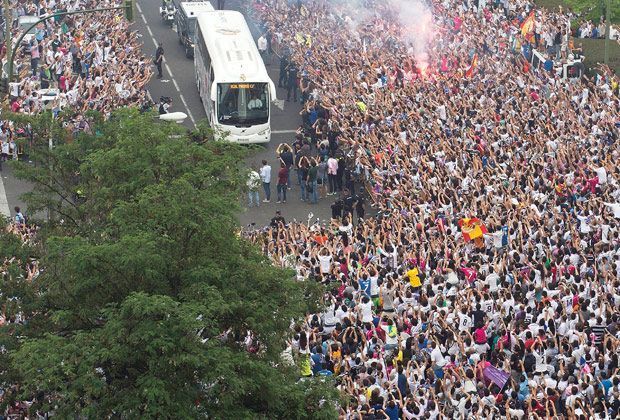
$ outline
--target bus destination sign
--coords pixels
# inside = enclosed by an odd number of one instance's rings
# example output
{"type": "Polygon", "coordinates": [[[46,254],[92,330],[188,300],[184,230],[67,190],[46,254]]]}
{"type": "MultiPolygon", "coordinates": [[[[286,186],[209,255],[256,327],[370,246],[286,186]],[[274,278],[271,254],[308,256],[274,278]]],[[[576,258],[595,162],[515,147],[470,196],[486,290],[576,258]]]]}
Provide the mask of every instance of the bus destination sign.
{"type": "Polygon", "coordinates": [[[253,89],[255,86],[255,84],[245,83],[236,83],[234,84],[230,84],[230,89],[253,89]]]}

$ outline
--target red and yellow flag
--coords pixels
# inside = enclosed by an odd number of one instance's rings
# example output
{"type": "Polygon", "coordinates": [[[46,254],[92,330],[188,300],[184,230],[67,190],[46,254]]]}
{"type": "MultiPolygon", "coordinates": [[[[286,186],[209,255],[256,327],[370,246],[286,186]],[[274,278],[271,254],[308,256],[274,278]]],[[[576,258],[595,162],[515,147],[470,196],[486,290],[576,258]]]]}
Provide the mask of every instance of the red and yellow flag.
{"type": "Polygon", "coordinates": [[[473,217],[475,218],[464,218],[459,220],[458,224],[460,227],[465,241],[468,242],[481,237],[488,232],[486,227],[480,219],[473,217]]]}
{"type": "Polygon", "coordinates": [[[470,66],[466,72],[465,75],[467,78],[471,78],[473,75],[473,73],[478,64],[478,55],[476,54],[474,54],[471,65],[470,66]]]}
{"type": "Polygon", "coordinates": [[[532,40],[534,36],[533,34],[534,30],[535,18],[535,13],[533,10],[528,16],[521,24],[521,27],[520,25],[522,35],[526,40],[530,41],[532,40]]]}

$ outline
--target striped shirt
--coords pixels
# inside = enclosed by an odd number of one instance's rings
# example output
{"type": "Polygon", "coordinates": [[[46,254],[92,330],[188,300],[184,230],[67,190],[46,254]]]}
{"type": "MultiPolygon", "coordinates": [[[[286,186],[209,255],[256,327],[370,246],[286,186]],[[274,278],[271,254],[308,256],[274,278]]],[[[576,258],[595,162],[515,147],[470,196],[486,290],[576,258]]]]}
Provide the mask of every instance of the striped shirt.
{"type": "Polygon", "coordinates": [[[598,344],[602,342],[605,334],[607,330],[607,327],[603,325],[595,325],[591,327],[591,330],[595,337],[595,343],[598,344]]]}

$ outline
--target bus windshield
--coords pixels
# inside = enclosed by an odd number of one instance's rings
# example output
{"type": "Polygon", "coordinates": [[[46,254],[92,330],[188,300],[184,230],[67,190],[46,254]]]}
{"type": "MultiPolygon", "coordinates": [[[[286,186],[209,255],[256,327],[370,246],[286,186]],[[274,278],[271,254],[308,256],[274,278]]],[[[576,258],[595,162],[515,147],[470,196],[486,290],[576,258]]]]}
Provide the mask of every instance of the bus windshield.
{"type": "Polygon", "coordinates": [[[258,125],[267,123],[269,119],[269,106],[268,87],[267,83],[219,83],[217,97],[217,114],[218,122],[223,125],[246,126],[258,125]]]}
{"type": "Polygon", "coordinates": [[[195,32],[196,20],[197,19],[193,18],[192,19],[188,19],[187,30],[187,35],[189,39],[193,42],[195,42],[195,32]]]}

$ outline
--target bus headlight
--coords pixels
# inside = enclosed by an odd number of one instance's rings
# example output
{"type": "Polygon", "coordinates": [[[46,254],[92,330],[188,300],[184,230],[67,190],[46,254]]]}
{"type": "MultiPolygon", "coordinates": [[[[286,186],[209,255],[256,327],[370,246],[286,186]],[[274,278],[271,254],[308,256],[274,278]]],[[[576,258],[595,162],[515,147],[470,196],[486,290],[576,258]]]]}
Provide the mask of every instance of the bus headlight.
{"type": "Polygon", "coordinates": [[[256,135],[260,136],[267,135],[270,131],[270,129],[268,128],[264,130],[263,130],[256,135]]]}

